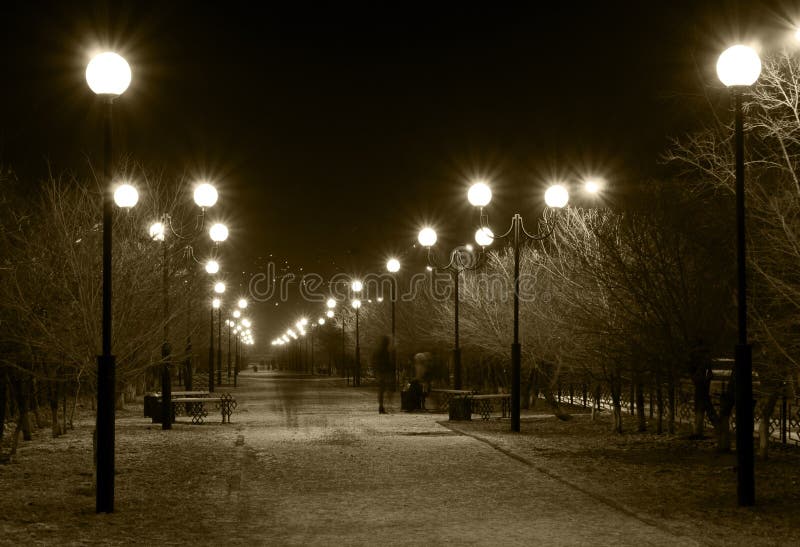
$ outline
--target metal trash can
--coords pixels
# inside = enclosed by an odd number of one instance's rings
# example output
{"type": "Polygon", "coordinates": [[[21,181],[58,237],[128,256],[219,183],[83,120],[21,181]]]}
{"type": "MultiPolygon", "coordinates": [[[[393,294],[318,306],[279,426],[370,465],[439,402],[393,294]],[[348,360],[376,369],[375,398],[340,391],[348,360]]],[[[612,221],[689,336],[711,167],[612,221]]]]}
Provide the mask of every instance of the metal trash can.
{"type": "Polygon", "coordinates": [[[449,420],[454,421],[471,421],[471,402],[468,396],[453,396],[449,402],[449,420]]]}

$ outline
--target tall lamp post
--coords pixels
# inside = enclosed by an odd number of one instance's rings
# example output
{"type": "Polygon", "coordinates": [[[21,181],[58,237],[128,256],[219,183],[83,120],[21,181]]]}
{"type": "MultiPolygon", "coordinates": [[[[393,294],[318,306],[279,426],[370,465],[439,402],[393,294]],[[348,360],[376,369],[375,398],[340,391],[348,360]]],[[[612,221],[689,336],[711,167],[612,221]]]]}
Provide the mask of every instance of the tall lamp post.
{"type": "Polygon", "coordinates": [[[125,185],[114,191],[112,184],[112,121],[113,101],[127,89],[131,81],[131,70],[126,60],[114,52],[104,52],[93,57],[87,66],[85,75],[88,86],[104,102],[103,119],[104,146],[103,151],[103,237],[102,280],[103,284],[102,307],[102,352],[97,361],[97,411],[96,418],[97,452],[96,485],[96,513],[110,513],[114,511],[115,391],[115,358],[111,349],[112,327],[112,233],[113,219],[112,200],[125,207],[132,207],[138,200],[138,195],[132,186],[125,185]],[[128,186],[120,195],[122,204],[116,195],[124,186],[128,186]]]}
{"type": "MultiPolygon", "coordinates": [[[[149,229],[150,238],[155,241],[159,241],[162,249],[162,288],[163,310],[163,338],[161,351],[162,357],[162,429],[169,430],[173,421],[171,399],[171,347],[169,341],[169,261],[166,237],[168,227],[171,234],[181,240],[188,240],[192,239],[202,232],[206,207],[212,207],[217,201],[218,195],[216,189],[208,183],[203,183],[196,186],[194,193],[194,201],[201,210],[200,217],[196,230],[190,234],[181,234],[177,232],[173,224],[171,215],[163,214],[161,222],[154,222],[149,229]]],[[[188,375],[187,382],[191,383],[190,376],[191,371],[187,371],[188,375]]],[[[206,264],[207,270],[213,261],[206,264]]],[[[190,262],[193,256],[189,251],[190,262]]]]}
{"type": "MultiPolygon", "coordinates": [[[[359,322],[359,311],[362,304],[360,299],[357,298],[352,300],[351,304],[355,311],[355,333],[356,337],[355,342],[355,363],[353,379],[353,383],[354,387],[360,387],[361,372],[360,351],[359,322]]],[[[363,283],[359,280],[354,280],[351,284],[351,289],[354,294],[359,295],[363,289],[363,283]]]]}
{"type": "MultiPolygon", "coordinates": [[[[427,257],[428,265],[436,270],[449,271],[453,279],[454,293],[454,344],[452,352],[454,377],[453,381],[455,390],[462,390],[462,377],[461,354],[459,328],[460,275],[463,271],[476,269],[480,262],[480,255],[476,257],[471,245],[457,247],[451,251],[449,261],[445,266],[439,263],[432,251],[432,246],[437,242],[437,234],[431,227],[425,227],[418,233],[418,242],[427,249],[427,257]]],[[[476,241],[480,244],[482,249],[493,242],[491,231],[487,228],[482,228],[476,232],[476,241]]]]}
{"type": "MultiPolygon", "coordinates": [[[[522,216],[518,213],[513,215],[509,229],[503,234],[495,236],[488,226],[488,218],[483,209],[491,201],[492,193],[488,185],[482,182],[477,182],[471,186],[468,192],[468,200],[474,206],[480,208],[480,226],[478,232],[482,238],[493,239],[510,239],[513,248],[514,260],[513,321],[512,368],[511,421],[511,428],[513,432],[520,432],[521,355],[521,346],[519,340],[519,289],[520,281],[519,266],[520,248],[524,239],[539,241],[546,239],[553,233],[556,224],[546,225],[545,231],[534,234],[530,233],[525,229],[522,216]]],[[[553,185],[545,192],[545,201],[547,206],[551,208],[562,208],[566,206],[569,198],[567,189],[560,185],[553,185]]],[[[547,218],[543,216],[546,223],[547,218]]]]}
{"type": "Polygon", "coordinates": [[[752,506],[755,502],[754,458],[753,433],[754,425],[752,391],[752,353],[747,334],[746,260],[745,199],[744,174],[744,140],[742,98],[743,92],[757,81],[761,70],[761,63],[758,55],[752,48],[742,45],[735,45],[724,51],[719,57],[716,68],[718,76],[722,83],[731,89],[735,113],[735,181],[737,236],[737,308],[738,340],[735,349],[735,381],[737,476],[737,497],[739,506],[752,506]]]}
{"type": "Polygon", "coordinates": [[[391,306],[391,336],[392,342],[391,357],[394,374],[394,391],[398,391],[399,377],[397,365],[396,326],[396,311],[397,289],[397,282],[396,275],[399,271],[401,266],[399,260],[395,258],[391,258],[387,261],[386,268],[391,275],[391,290],[390,294],[391,306]]]}

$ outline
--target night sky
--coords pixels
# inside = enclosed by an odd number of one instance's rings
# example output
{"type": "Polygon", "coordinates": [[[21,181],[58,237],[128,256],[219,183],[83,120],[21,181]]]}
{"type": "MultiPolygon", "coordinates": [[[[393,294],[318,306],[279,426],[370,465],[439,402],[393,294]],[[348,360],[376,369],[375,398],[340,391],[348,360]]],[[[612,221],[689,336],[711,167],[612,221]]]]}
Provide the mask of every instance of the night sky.
{"type": "MultiPolygon", "coordinates": [[[[0,163],[35,181],[48,170],[87,173],[87,158],[100,159],[97,105],[84,80],[85,65],[93,48],[115,49],[129,59],[134,83],[117,103],[117,149],[153,168],[217,181],[232,240],[228,248],[242,269],[259,255],[289,262],[293,269],[361,272],[381,270],[387,255],[411,245],[421,222],[431,222],[454,243],[470,239],[476,219],[464,196],[470,177],[489,177],[496,192],[491,215],[498,220],[515,211],[535,213],[544,188],[555,179],[576,183],[587,174],[604,176],[617,196],[631,183],[659,175],[658,156],[669,137],[695,128],[710,111],[696,108],[707,85],[717,86],[713,66],[720,51],[737,41],[783,39],[800,14],[773,2],[647,2],[532,2],[523,10],[494,3],[431,2],[417,5],[403,2],[363,4],[332,3],[327,7],[273,7],[270,3],[202,2],[107,2],[81,3],[4,2],[0,8],[1,71],[0,76],[0,163]]],[[[262,316],[275,322],[289,316],[281,309],[262,316]]]]}

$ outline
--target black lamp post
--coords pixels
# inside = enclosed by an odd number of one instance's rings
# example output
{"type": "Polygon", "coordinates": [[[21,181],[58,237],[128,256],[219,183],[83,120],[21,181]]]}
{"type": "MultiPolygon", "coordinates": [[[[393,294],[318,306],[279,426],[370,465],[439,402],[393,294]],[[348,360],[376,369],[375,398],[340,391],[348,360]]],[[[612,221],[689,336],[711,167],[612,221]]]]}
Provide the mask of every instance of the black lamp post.
{"type": "MultiPolygon", "coordinates": [[[[474,270],[479,266],[482,253],[476,255],[471,245],[460,246],[451,251],[449,263],[443,265],[438,262],[432,250],[437,238],[435,231],[431,228],[424,228],[418,235],[419,243],[427,248],[427,257],[428,265],[433,269],[451,272],[454,290],[454,343],[452,353],[454,377],[453,381],[454,389],[458,390],[462,389],[462,370],[459,328],[460,274],[466,270],[474,270]]],[[[491,237],[478,241],[482,248],[492,243],[491,237]]]]}
{"type": "Polygon", "coordinates": [[[761,63],[757,53],[751,48],[740,44],[725,50],[720,56],[716,66],[719,79],[731,89],[735,113],[735,178],[737,245],[737,313],[738,338],[735,350],[735,387],[737,474],[737,497],[739,506],[752,506],[755,502],[754,457],[753,431],[754,427],[752,388],[752,349],[748,341],[747,328],[745,200],[744,171],[744,140],[742,98],[743,91],[755,83],[760,74],[761,63]]]}
{"type": "MultiPolygon", "coordinates": [[[[540,241],[550,237],[556,224],[546,225],[545,231],[534,234],[526,232],[521,214],[514,214],[509,229],[501,235],[495,236],[488,226],[488,218],[483,209],[491,200],[491,190],[484,182],[478,182],[471,186],[468,193],[468,199],[473,206],[480,207],[480,227],[476,234],[476,239],[480,244],[480,240],[509,239],[513,248],[514,260],[513,317],[512,368],[511,421],[511,428],[515,433],[520,431],[521,358],[521,345],[519,339],[519,286],[520,282],[519,265],[520,247],[524,240],[540,241]]],[[[554,185],[549,188],[545,194],[545,201],[548,207],[559,208],[566,206],[569,196],[566,188],[560,185],[554,185]]]]}
{"type": "MultiPolygon", "coordinates": [[[[351,305],[355,311],[355,360],[353,376],[353,387],[360,387],[361,372],[360,351],[359,315],[359,311],[362,304],[361,300],[356,298],[351,301],[351,305]]],[[[363,285],[361,281],[355,279],[351,284],[351,289],[354,294],[359,295],[363,289],[363,285]]]]}
{"type": "Polygon", "coordinates": [[[400,263],[398,259],[394,258],[390,258],[387,262],[386,266],[387,270],[391,275],[391,289],[390,293],[391,307],[391,338],[392,342],[391,353],[391,358],[394,377],[393,384],[393,390],[397,392],[399,381],[399,376],[397,366],[396,321],[397,280],[395,275],[400,269],[400,263]]]}
{"type": "Polygon", "coordinates": [[[113,216],[112,199],[121,207],[132,207],[138,199],[135,189],[128,185],[123,185],[115,192],[112,186],[112,119],[113,101],[127,89],[131,80],[131,70],[126,60],[114,52],[104,52],[94,57],[87,66],[86,79],[90,89],[102,99],[104,104],[103,115],[103,201],[102,312],[102,353],[97,359],[97,403],[96,426],[97,447],[96,478],[96,513],[110,513],[114,511],[115,437],[115,358],[112,352],[112,237],[113,216]]]}

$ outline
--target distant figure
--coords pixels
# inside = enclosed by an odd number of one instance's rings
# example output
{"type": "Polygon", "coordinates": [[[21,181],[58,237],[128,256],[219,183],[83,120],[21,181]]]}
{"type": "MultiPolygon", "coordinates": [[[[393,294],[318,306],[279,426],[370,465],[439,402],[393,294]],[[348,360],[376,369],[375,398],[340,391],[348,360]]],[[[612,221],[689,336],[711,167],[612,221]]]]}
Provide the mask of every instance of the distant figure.
{"type": "Polygon", "coordinates": [[[414,377],[408,385],[405,393],[404,410],[411,411],[424,409],[424,402],[426,394],[424,383],[428,381],[430,353],[416,353],[413,360],[414,366],[414,377]]]}
{"type": "Polygon", "coordinates": [[[391,384],[394,373],[392,363],[390,347],[391,341],[389,336],[384,335],[381,338],[377,349],[373,355],[372,360],[379,384],[378,392],[379,414],[385,414],[386,412],[384,405],[384,395],[386,391],[391,384]]]}

